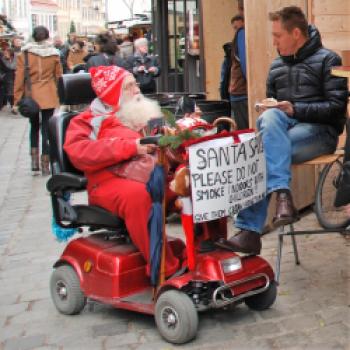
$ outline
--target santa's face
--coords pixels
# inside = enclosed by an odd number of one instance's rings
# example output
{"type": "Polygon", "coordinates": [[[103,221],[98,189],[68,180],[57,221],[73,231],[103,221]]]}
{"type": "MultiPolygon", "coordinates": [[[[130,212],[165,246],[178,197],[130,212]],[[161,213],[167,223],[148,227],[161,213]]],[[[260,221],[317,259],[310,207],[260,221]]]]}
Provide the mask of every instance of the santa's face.
{"type": "Polygon", "coordinates": [[[148,122],[152,119],[158,118],[162,116],[161,110],[159,104],[155,101],[145,97],[142,94],[138,93],[128,100],[123,100],[120,105],[120,108],[117,113],[117,116],[121,123],[133,130],[139,132],[146,127],[148,122]]]}
{"type": "Polygon", "coordinates": [[[141,93],[138,85],[135,79],[132,75],[127,75],[129,76],[126,76],[123,82],[122,90],[122,94],[120,102],[121,105],[133,99],[134,96],[139,95],[141,93]]]}

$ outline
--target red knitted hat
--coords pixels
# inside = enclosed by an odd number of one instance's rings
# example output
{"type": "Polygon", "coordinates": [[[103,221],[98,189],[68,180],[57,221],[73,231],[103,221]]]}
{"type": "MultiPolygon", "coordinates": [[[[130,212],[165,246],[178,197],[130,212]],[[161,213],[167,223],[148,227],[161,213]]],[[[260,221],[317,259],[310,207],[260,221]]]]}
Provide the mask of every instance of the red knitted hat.
{"type": "Polygon", "coordinates": [[[92,87],[99,99],[103,101],[106,104],[115,107],[119,107],[119,101],[121,96],[122,86],[124,80],[126,76],[130,75],[131,73],[124,69],[120,67],[116,66],[100,66],[98,67],[93,67],[89,70],[91,77],[91,81],[92,87]]]}

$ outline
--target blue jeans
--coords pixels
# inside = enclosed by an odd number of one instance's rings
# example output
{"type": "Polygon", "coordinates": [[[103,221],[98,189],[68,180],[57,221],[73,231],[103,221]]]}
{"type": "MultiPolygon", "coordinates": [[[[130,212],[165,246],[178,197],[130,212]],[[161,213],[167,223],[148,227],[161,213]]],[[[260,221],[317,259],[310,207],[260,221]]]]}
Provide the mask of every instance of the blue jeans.
{"type": "Polygon", "coordinates": [[[291,163],[295,164],[303,162],[324,154],[329,154],[335,151],[338,141],[338,136],[336,131],[333,127],[322,124],[318,124],[302,123],[292,118],[277,108],[273,108],[265,111],[257,120],[257,129],[262,132],[262,136],[266,159],[267,173],[267,197],[259,202],[239,212],[235,224],[237,228],[254,231],[260,233],[262,232],[266,220],[270,194],[279,189],[289,189],[291,177],[291,163]]]}

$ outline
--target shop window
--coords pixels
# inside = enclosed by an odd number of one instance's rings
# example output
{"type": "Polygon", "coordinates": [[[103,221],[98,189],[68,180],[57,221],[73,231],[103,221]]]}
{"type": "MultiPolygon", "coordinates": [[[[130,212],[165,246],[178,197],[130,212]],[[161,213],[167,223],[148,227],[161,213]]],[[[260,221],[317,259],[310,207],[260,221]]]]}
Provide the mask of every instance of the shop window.
{"type": "Polygon", "coordinates": [[[169,64],[169,68],[175,70],[182,71],[184,67],[184,62],[186,53],[193,55],[199,55],[199,21],[197,0],[175,0],[171,1],[168,1],[168,32],[169,64]]]}
{"type": "Polygon", "coordinates": [[[58,30],[57,23],[57,17],[55,14],[53,17],[53,31],[57,32],[56,31],[58,30]]]}
{"type": "Polygon", "coordinates": [[[32,14],[32,28],[34,28],[38,25],[38,21],[39,19],[37,14],[32,14]]]}
{"type": "Polygon", "coordinates": [[[198,11],[195,9],[191,9],[187,11],[188,20],[187,23],[188,23],[187,30],[187,48],[188,54],[192,55],[193,56],[198,56],[200,52],[200,47],[199,42],[200,44],[199,35],[199,20],[198,11]]]}

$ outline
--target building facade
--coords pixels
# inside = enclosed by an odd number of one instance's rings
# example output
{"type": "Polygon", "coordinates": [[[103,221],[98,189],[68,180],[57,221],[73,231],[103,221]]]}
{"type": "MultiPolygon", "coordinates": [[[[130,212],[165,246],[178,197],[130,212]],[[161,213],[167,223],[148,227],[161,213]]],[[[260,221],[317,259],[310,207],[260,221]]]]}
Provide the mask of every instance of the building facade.
{"type": "Polygon", "coordinates": [[[58,35],[65,39],[67,34],[70,32],[72,21],[78,35],[85,36],[89,34],[95,34],[106,26],[106,0],[0,0],[0,13],[4,14],[16,29],[18,33],[26,39],[30,37],[33,27],[40,25],[44,25],[49,29],[51,37],[58,35]]]}
{"type": "Polygon", "coordinates": [[[31,23],[30,28],[31,30],[38,25],[42,25],[46,27],[49,31],[51,36],[57,35],[58,29],[58,19],[57,15],[58,11],[58,6],[56,2],[51,0],[32,0],[30,5],[31,11],[30,10],[31,16],[31,23]]]}
{"type": "Polygon", "coordinates": [[[63,39],[70,32],[72,21],[73,23],[77,34],[86,36],[90,34],[95,34],[103,28],[105,27],[106,19],[106,0],[58,0],[58,18],[59,24],[58,29],[58,33],[63,39]]]}
{"type": "Polygon", "coordinates": [[[31,12],[31,7],[30,0],[0,0],[0,13],[4,14],[17,31],[25,37],[27,37],[30,35],[31,25],[31,18],[27,15],[31,12]]]}

